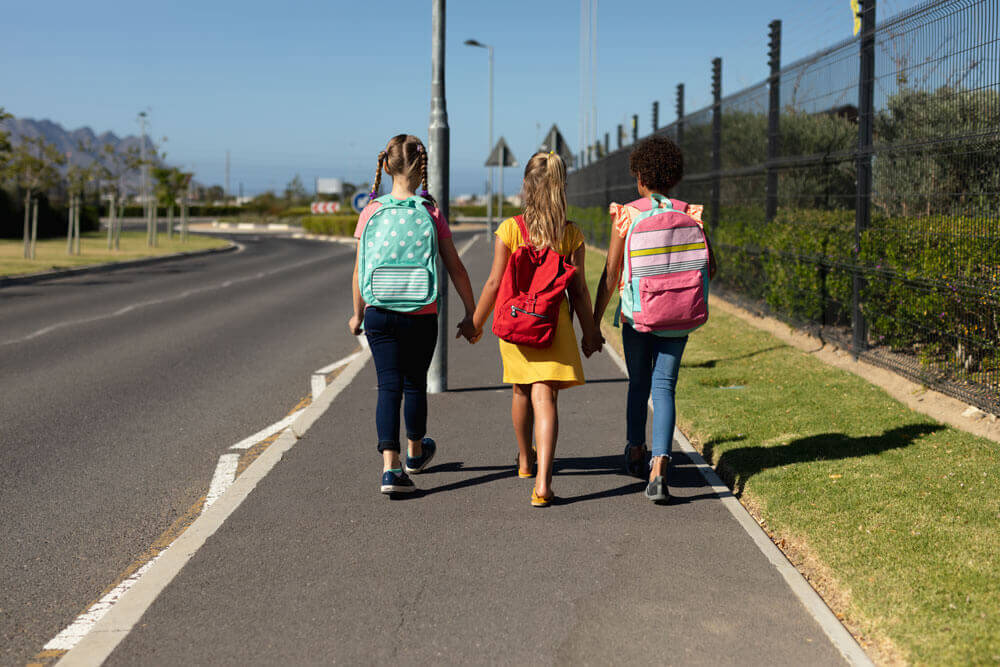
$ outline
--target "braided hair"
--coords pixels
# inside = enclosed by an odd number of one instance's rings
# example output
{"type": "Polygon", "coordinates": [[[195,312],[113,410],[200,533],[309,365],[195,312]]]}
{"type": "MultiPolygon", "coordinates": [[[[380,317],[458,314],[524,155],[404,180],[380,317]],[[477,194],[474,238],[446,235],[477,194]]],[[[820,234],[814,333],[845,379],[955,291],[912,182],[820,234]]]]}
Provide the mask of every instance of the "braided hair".
{"type": "Polygon", "coordinates": [[[390,139],[385,149],[379,153],[377,172],[370,196],[369,201],[375,198],[381,184],[381,175],[383,171],[394,179],[401,178],[406,179],[407,186],[415,190],[417,185],[421,185],[422,190],[418,194],[436,207],[436,202],[427,191],[427,151],[419,138],[413,135],[399,134],[390,139]]]}

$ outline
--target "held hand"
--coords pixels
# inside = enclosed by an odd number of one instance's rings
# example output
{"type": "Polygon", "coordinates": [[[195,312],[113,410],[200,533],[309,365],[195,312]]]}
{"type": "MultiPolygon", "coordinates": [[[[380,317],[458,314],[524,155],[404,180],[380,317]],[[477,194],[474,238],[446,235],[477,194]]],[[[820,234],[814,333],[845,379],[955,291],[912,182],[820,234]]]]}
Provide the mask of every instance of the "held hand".
{"type": "Polygon", "coordinates": [[[465,337],[470,343],[474,343],[478,338],[476,335],[476,330],[471,317],[467,315],[457,326],[458,330],[456,334],[456,338],[465,337]]]}
{"type": "Polygon", "coordinates": [[[356,314],[349,319],[348,326],[349,330],[353,336],[357,336],[362,333],[362,329],[363,317],[356,314]]]}
{"type": "Polygon", "coordinates": [[[602,351],[603,345],[605,341],[603,337],[600,333],[596,333],[591,336],[584,335],[581,345],[585,357],[589,358],[593,353],[602,351]]]}

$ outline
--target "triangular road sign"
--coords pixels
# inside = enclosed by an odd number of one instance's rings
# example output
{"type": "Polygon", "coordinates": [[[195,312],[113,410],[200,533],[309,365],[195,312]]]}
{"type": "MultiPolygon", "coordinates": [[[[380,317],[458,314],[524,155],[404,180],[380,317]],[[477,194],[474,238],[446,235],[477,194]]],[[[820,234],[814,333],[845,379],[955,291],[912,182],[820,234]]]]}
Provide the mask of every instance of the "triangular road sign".
{"type": "Polygon", "coordinates": [[[515,157],[507,145],[504,138],[501,137],[491,152],[484,166],[495,167],[517,167],[519,165],[515,157]]]}
{"type": "Polygon", "coordinates": [[[552,125],[538,151],[545,152],[553,151],[558,154],[563,160],[568,167],[572,167],[574,163],[574,158],[573,154],[570,150],[566,141],[556,124],[552,125]]]}

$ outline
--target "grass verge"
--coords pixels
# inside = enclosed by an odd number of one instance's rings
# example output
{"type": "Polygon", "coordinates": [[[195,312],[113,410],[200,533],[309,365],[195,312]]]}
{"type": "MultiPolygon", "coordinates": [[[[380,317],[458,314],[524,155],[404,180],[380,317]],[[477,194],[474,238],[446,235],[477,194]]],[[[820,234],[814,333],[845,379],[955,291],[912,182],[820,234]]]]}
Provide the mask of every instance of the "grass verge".
{"type": "MultiPolygon", "coordinates": [[[[1000,460],[995,443],[941,424],[902,405],[879,388],[850,373],[829,366],[734,317],[716,310],[706,325],[689,338],[677,389],[679,425],[750,509],[879,663],[903,661],[921,664],[992,664],[1000,661],[1000,580],[995,573],[1000,557],[1000,460]]],[[[593,294],[603,267],[604,255],[591,251],[586,274],[593,294]]]]}
{"type": "Polygon", "coordinates": [[[191,234],[186,243],[181,243],[176,233],[173,241],[168,241],[165,235],[161,234],[156,248],[147,248],[145,231],[122,231],[119,251],[107,250],[107,238],[105,232],[96,232],[81,234],[80,255],[66,255],[66,238],[38,240],[36,248],[36,260],[27,260],[23,258],[22,240],[0,239],[0,275],[16,275],[137,259],[227,246],[229,242],[222,239],[191,234]]]}

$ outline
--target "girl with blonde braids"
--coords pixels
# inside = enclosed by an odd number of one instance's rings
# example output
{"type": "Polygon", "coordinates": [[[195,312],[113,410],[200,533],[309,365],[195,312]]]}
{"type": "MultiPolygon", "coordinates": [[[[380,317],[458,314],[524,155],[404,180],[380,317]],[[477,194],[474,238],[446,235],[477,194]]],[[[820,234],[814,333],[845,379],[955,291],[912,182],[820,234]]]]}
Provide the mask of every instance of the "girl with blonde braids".
{"type": "Polygon", "coordinates": [[[497,228],[492,269],[478,302],[473,320],[475,342],[481,336],[483,327],[493,311],[501,281],[511,255],[519,246],[529,244],[537,248],[547,247],[564,256],[577,269],[568,291],[571,298],[563,301],[552,346],[545,348],[536,348],[499,341],[504,382],[513,384],[512,419],[518,447],[519,477],[536,477],[531,502],[536,507],[548,507],[554,496],[551,487],[552,467],[558,432],[557,400],[560,390],[585,383],[570,312],[571,307],[575,312],[583,330],[582,348],[587,357],[601,349],[603,340],[594,322],[590,295],[585,280],[585,247],[583,234],[577,226],[566,219],[566,170],[562,159],[557,154],[540,152],[531,157],[525,168],[523,185],[524,221],[530,238],[523,239],[516,220],[508,218],[497,228]],[[536,445],[532,449],[532,433],[536,445]]]}
{"type": "MultiPolygon", "coordinates": [[[[378,380],[378,399],[376,409],[376,425],[379,451],[384,459],[380,491],[387,494],[415,491],[415,486],[406,473],[422,472],[436,452],[436,443],[427,437],[427,373],[436,343],[438,327],[437,302],[432,303],[414,312],[403,312],[367,305],[363,299],[359,282],[359,263],[363,250],[359,242],[352,284],[354,312],[348,324],[352,335],[360,335],[363,326],[375,364],[378,380]],[[401,459],[400,434],[400,410],[402,402],[408,447],[405,463],[401,459]]],[[[401,134],[393,137],[379,154],[377,171],[369,203],[359,216],[355,237],[361,239],[365,226],[383,203],[372,200],[379,189],[383,172],[393,178],[393,185],[387,201],[391,204],[401,203],[416,196],[415,189],[419,184],[422,188],[420,195],[435,226],[439,255],[465,307],[465,317],[458,325],[458,336],[473,337],[472,319],[474,297],[467,271],[457,253],[448,224],[427,191],[427,153],[420,139],[412,135],[401,134]]]]}

